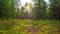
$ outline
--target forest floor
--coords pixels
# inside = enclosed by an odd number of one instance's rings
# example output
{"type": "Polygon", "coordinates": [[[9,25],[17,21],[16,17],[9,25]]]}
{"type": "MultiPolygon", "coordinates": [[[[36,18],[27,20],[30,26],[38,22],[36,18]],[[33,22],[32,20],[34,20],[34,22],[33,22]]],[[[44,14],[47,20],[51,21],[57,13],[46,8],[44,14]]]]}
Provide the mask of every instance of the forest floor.
{"type": "Polygon", "coordinates": [[[0,20],[0,34],[60,34],[60,20],[38,20],[26,19],[12,19],[10,20],[0,20]]]}

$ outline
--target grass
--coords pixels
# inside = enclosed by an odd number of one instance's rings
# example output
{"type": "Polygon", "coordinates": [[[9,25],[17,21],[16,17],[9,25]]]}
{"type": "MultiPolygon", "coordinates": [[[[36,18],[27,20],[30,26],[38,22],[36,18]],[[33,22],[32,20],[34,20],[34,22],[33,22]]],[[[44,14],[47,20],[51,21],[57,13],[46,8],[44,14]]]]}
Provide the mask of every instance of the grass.
{"type": "Polygon", "coordinates": [[[0,34],[59,34],[60,32],[60,20],[37,20],[25,19],[13,19],[9,20],[0,20],[0,34]]]}

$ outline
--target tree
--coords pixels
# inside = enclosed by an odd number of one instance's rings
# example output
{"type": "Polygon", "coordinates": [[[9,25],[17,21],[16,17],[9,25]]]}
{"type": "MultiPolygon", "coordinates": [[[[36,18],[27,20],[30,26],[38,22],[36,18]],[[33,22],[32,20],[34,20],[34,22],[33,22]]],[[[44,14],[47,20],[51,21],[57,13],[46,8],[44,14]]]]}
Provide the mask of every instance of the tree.
{"type": "Polygon", "coordinates": [[[35,2],[35,8],[32,10],[34,11],[33,14],[34,12],[33,17],[35,19],[44,19],[45,17],[44,18],[46,11],[46,2],[43,0],[34,0],[35,2]],[[36,1],[37,1],[37,2],[36,3],[36,1]]]}
{"type": "Polygon", "coordinates": [[[24,7],[21,7],[21,11],[19,12],[20,14],[19,15],[22,20],[24,17],[24,7]]]}
{"type": "Polygon", "coordinates": [[[2,18],[6,15],[4,14],[6,11],[7,5],[5,0],[0,0],[0,18],[2,18]]]}
{"type": "Polygon", "coordinates": [[[0,4],[1,2],[0,7],[1,7],[0,10],[1,10],[0,13],[0,18],[3,18],[3,20],[6,16],[6,18],[10,18],[14,17],[15,9],[14,0],[0,0],[0,4]]]}
{"type": "Polygon", "coordinates": [[[59,11],[60,7],[60,0],[50,0],[51,5],[50,3],[51,11],[52,11],[51,14],[53,14],[53,18],[56,19],[60,19],[60,9],[59,11]]]}

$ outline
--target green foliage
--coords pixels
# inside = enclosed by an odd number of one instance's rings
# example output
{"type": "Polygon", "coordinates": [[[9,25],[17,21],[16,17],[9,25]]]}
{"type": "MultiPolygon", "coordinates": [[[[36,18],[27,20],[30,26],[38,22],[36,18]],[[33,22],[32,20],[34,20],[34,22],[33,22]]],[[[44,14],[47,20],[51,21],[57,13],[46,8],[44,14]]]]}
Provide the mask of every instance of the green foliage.
{"type": "Polygon", "coordinates": [[[20,18],[23,19],[24,17],[24,7],[22,7],[19,15],[20,15],[20,18]]]}
{"type": "Polygon", "coordinates": [[[1,7],[0,10],[1,10],[0,13],[0,18],[4,19],[6,16],[7,20],[9,18],[14,18],[15,16],[15,9],[14,0],[0,0],[0,4],[1,2],[0,7],[1,7]]]}
{"type": "Polygon", "coordinates": [[[46,8],[47,6],[45,1],[43,0],[36,0],[39,1],[35,4],[35,8],[32,10],[34,11],[33,14],[34,12],[33,17],[35,19],[44,19],[45,18],[46,8]]]}
{"type": "Polygon", "coordinates": [[[59,20],[60,18],[60,9],[59,11],[60,7],[60,0],[50,0],[50,7],[51,9],[50,10],[52,15],[50,16],[54,16],[51,18],[59,20]]]}

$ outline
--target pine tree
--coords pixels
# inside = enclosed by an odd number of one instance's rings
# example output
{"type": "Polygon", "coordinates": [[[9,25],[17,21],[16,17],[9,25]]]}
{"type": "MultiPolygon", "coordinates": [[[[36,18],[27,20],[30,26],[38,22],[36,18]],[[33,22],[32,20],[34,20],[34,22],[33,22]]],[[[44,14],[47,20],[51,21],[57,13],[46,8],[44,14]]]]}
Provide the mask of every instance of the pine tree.
{"type": "Polygon", "coordinates": [[[35,2],[35,8],[32,10],[34,11],[33,14],[34,12],[33,17],[35,19],[44,19],[45,14],[46,10],[46,4],[44,0],[37,0],[37,2],[34,0],[35,2]]]}
{"type": "Polygon", "coordinates": [[[60,19],[60,0],[50,0],[51,5],[50,3],[51,11],[51,13],[54,19],[58,19],[56,20],[60,19]]]}
{"type": "Polygon", "coordinates": [[[0,11],[1,9],[0,14],[0,18],[4,18],[2,19],[7,18],[12,18],[14,16],[15,10],[14,0],[0,0],[0,8],[1,6],[0,11]]]}

